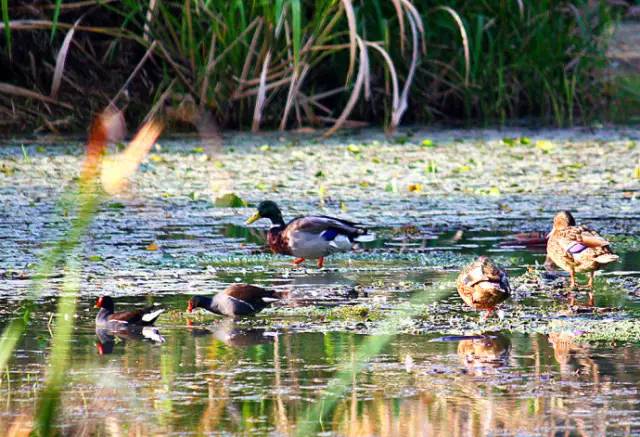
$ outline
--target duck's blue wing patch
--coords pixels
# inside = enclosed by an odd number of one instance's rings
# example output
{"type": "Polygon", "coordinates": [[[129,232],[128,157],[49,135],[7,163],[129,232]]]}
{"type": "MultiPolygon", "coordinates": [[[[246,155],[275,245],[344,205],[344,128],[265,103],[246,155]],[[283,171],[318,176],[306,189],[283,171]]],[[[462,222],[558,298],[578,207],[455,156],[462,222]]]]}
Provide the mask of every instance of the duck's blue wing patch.
{"type": "Polygon", "coordinates": [[[338,230],[330,228],[320,234],[323,239],[327,241],[331,241],[335,239],[335,238],[338,234],[338,230]]]}

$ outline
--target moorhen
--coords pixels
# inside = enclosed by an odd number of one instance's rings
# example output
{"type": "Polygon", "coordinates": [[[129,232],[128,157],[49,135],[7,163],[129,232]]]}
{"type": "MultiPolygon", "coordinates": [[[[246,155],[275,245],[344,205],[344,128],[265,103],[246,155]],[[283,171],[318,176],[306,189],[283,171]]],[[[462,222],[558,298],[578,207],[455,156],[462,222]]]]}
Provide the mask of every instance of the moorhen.
{"type": "Polygon", "coordinates": [[[96,317],[96,326],[105,327],[112,329],[118,329],[124,325],[130,325],[149,326],[153,325],[156,320],[164,310],[155,306],[150,306],[139,310],[118,312],[114,312],[114,302],[110,296],[100,296],[97,301],[95,307],[100,309],[96,317]]]}
{"type": "Polygon", "coordinates": [[[235,284],[228,286],[224,291],[217,293],[214,297],[200,296],[193,296],[188,302],[187,312],[191,312],[196,308],[202,308],[216,314],[230,317],[247,316],[251,316],[256,314],[273,302],[277,301],[283,297],[282,293],[246,284],[235,284]]]}
{"type": "Polygon", "coordinates": [[[361,225],[347,220],[321,215],[303,216],[292,219],[288,224],[284,222],[281,211],[275,202],[267,200],[260,203],[257,208],[257,212],[246,221],[247,225],[263,218],[271,220],[272,225],[267,234],[267,241],[272,252],[296,257],[293,265],[299,265],[307,259],[317,259],[318,268],[322,268],[324,263],[324,257],[337,252],[343,252],[351,250],[355,242],[373,241],[375,235],[368,233],[367,229],[361,225]]]}

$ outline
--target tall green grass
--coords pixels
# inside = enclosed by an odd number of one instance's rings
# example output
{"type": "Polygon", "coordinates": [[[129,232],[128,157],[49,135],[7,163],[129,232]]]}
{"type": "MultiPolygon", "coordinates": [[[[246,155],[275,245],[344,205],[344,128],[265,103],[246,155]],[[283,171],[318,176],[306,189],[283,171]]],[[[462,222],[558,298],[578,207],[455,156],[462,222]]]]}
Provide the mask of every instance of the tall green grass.
{"type": "MultiPolygon", "coordinates": [[[[70,102],[93,97],[115,94],[126,81],[132,107],[141,119],[158,99],[166,99],[179,119],[197,124],[203,112],[212,112],[222,125],[244,129],[348,126],[360,121],[384,124],[391,129],[403,121],[421,123],[436,120],[468,120],[480,122],[504,122],[514,118],[533,117],[563,125],[599,116],[608,97],[605,77],[607,37],[620,11],[604,1],[480,1],[443,0],[429,3],[404,0],[290,0],[260,1],[226,0],[145,1],[124,0],[91,4],[83,8],[64,8],[63,2],[53,1],[43,11],[51,20],[26,21],[25,11],[2,0],[5,50],[0,52],[11,67],[0,79],[36,92],[53,79],[44,62],[56,63],[64,73],[60,99],[70,102]],[[76,43],[62,59],[54,60],[64,34],[75,28],[76,43]],[[41,38],[41,45],[23,44],[41,38]],[[185,106],[197,108],[185,114],[185,106]]],[[[85,110],[57,108],[62,113],[74,112],[83,121],[85,110]]],[[[25,96],[0,94],[0,105],[8,105],[7,100],[25,96]]]]}

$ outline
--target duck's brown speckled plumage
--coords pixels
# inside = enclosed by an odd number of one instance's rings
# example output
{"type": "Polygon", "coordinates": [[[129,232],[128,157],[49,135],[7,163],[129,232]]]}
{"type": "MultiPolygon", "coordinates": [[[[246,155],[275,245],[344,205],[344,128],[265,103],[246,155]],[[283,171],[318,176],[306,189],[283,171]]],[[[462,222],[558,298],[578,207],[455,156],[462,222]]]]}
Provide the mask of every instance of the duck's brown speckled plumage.
{"type": "Polygon", "coordinates": [[[564,211],[557,214],[554,219],[554,224],[547,243],[547,255],[557,266],[570,273],[571,277],[571,286],[575,285],[574,272],[590,272],[589,286],[592,286],[593,272],[612,262],[617,261],[618,257],[612,251],[609,242],[592,229],[585,226],[577,226],[573,217],[569,212],[564,211]]]}
{"type": "Polygon", "coordinates": [[[464,302],[475,309],[480,310],[485,310],[492,312],[495,307],[509,297],[511,291],[506,272],[498,266],[490,259],[485,256],[481,256],[475,261],[463,268],[457,278],[456,283],[457,289],[464,302]]]}

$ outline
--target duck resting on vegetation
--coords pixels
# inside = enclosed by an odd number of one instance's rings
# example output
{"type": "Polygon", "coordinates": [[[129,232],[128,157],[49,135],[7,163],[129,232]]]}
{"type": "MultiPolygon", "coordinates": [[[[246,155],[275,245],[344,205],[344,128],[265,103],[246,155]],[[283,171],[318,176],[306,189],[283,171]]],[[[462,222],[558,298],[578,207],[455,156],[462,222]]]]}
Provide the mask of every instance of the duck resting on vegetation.
{"type": "Polygon", "coordinates": [[[612,252],[609,241],[600,236],[596,231],[584,226],[577,226],[574,218],[570,212],[562,211],[555,215],[553,222],[553,227],[549,235],[547,246],[547,255],[557,266],[570,273],[570,288],[576,287],[575,272],[589,272],[588,288],[593,288],[594,271],[602,269],[607,264],[617,261],[619,257],[612,252]]]}
{"type": "Polygon", "coordinates": [[[100,296],[97,301],[95,307],[100,309],[95,320],[96,326],[103,327],[107,327],[111,329],[119,329],[129,325],[148,326],[153,325],[159,316],[165,310],[156,306],[151,306],[138,310],[118,312],[114,312],[114,302],[110,296],[100,296]]]}
{"type": "Polygon", "coordinates": [[[188,302],[187,312],[191,312],[196,308],[202,308],[216,314],[230,317],[247,316],[255,315],[273,302],[280,300],[284,294],[272,290],[268,290],[263,288],[246,284],[232,284],[223,291],[218,293],[214,297],[200,296],[193,296],[188,302]]]}
{"type": "Polygon", "coordinates": [[[249,224],[264,218],[271,220],[272,225],[267,234],[267,241],[272,252],[297,257],[293,262],[297,266],[307,259],[317,259],[318,268],[322,268],[324,264],[324,257],[337,252],[343,252],[351,250],[355,242],[373,241],[374,237],[366,228],[356,223],[342,219],[321,215],[316,215],[296,217],[286,224],[283,219],[281,211],[275,202],[266,200],[260,203],[257,208],[257,212],[245,222],[249,224]]]}
{"type": "Polygon", "coordinates": [[[511,290],[506,272],[498,266],[489,258],[482,256],[462,269],[457,278],[456,283],[457,289],[464,302],[476,310],[486,310],[484,317],[485,321],[493,312],[498,305],[509,297],[511,290]]]}

